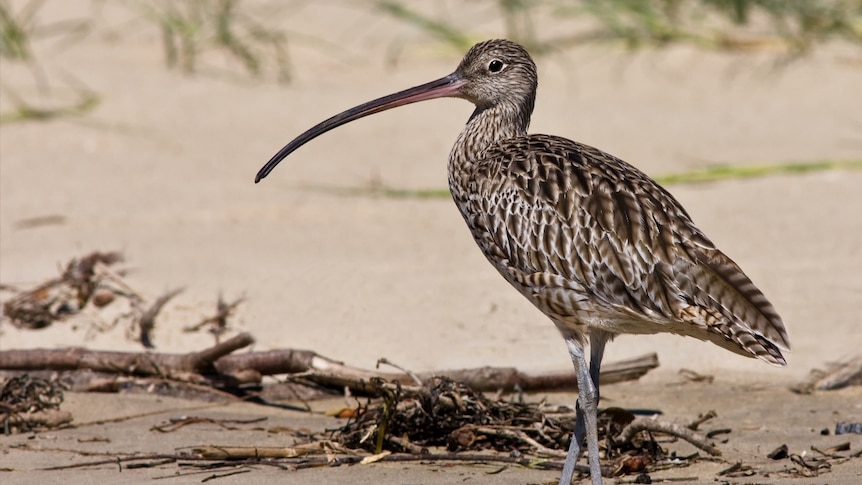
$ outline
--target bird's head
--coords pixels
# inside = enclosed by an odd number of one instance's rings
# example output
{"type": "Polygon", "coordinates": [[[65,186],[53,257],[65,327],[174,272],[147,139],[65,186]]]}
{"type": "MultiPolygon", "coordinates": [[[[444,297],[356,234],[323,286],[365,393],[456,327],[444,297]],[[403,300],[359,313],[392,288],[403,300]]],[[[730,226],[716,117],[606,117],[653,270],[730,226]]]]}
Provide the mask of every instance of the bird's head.
{"type": "Polygon", "coordinates": [[[344,111],[314,126],[286,145],[261,168],[256,177],[255,182],[259,181],[270,173],[278,163],[298,148],[320,135],[337,127],[359,118],[408,104],[443,97],[455,97],[468,100],[476,105],[479,111],[494,106],[504,106],[528,120],[533,110],[537,80],[536,66],[524,48],[516,43],[505,40],[490,40],[475,45],[468,51],[455,72],[445,77],[374,100],[344,111]]]}
{"type": "Polygon", "coordinates": [[[532,114],[537,86],[537,70],[535,64],[525,49],[519,44],[506,40],[490,40],[475,45],[466,54],[453,75],[464,81],[463,85],[459,88],[457,96],[470,101],[481,109],[500,104],[509,104],[513,106],[526,108],[526,115],[532,114]]]}

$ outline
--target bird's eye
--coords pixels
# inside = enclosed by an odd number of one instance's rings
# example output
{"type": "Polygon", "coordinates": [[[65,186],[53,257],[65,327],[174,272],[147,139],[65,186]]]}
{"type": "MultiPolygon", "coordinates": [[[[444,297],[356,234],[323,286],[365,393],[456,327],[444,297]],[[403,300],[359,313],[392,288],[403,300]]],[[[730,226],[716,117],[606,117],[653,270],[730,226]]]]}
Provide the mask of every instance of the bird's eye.
{"type": "Polygon", "coordinates": [[[489,64],[488,68],[491,73],[497,73],[501,71],[505,66],[505,64],[501,61],[497,59],[493,59],[489,64]]]}

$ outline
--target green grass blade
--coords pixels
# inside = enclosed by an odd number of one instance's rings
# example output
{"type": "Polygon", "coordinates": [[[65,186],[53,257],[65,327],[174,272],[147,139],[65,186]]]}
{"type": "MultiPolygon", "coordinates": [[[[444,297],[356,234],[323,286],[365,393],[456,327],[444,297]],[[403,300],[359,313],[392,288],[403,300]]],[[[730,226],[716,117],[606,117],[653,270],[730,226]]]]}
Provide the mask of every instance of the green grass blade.
{"type": "Polygon", "coordinates": [[[463,50],[469,48],[472,44],[471,40],[463,33],[455,28],[440,21],[425,16],[415,11],[408,8],[399,2],[383,0],[377,3],[380,8],[394,17],[407,23],[412,24],[432,34],[459,49],[463,50]]]}
{"type": "Polygon", "coordinates": [[[659,184],[666,185],[712,182],[725,180],[755,178],[774,175],[804,173],[832,170],[862,170],[862,160],[852,160],[846,161],[830,160],[828,161],[804,162],[769,165],[730,166],[726,165],[708,167],[701,170],[658,176],[654,178],[659,184]]]}
{"type": "MultiPolygon", "coordinates": [[[[664,186],[716,182],[730,180],[748,179],[787,174],[797,174],[838,170],[862,170],[862,160],[826,160],[828,161],[801,162],[781,164],[738,166],[714,166],[694,171],[662,175],[654,177],[655,181],[664,186]]],[[[390,187],[376,183],[365,187],[350,187],[308,186],[303,188],[310,190],[341,196],[376,197],[399,199],[445,199],[450,197],[449,189],[407,189],[390,187]]]]}

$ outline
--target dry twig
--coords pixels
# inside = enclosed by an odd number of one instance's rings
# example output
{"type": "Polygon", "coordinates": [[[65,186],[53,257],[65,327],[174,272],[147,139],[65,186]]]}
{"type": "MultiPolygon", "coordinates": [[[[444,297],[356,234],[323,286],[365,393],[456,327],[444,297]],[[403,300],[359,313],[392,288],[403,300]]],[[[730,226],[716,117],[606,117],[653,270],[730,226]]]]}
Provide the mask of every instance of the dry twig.
{"type": "Polygon", "coordinates": [[[659,421],[648,418],[640,418],[629,424],[620,434],[613,438],[615,442],[630,442],[639,433],[643,431],[648,431],[666,434],[680,438],[713,456],[721,456],[720,450],[708,442],[706,438],[686,427],[671,423],[659,421]]]}

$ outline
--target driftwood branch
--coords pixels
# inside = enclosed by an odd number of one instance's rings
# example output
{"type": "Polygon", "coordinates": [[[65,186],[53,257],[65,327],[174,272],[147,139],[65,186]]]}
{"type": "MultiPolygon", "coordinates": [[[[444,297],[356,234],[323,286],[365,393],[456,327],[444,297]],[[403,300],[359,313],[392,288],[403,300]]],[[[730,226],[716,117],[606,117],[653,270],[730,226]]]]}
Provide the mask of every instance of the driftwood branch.
{"type": "Polygon", "coordinates": [[[85,370],[139,376],[155,376],[173,378],[179,380],[187,380],[189,375],[203,375],[217,373],[215,362],[220,358],[236,350],[252,344],[254,340],[249,333],[242,333],[226,341],[201,351],[184,354],[95,351],[80,348],[58,349],[11,350],[0,352],[0,369],[21,371],[40,370],[68,371],[85,370]]]}
{"type": "MultiPolygon", "coordinates": [[[[415,384],[414,378],[409,373],[388,373],[368,370],[352,367],[320,355],[313,351],[284,349],[271,351],[240,354],[227,356],[219,360],[216,365],[220,372],[231,373],[241,369],[254,369],[263,375],[284,374],[302,374],[303,378],[325,386],[346,387],[364,392],[362,381],[378,378],[408,386],[415,384]]],[[[577,385],[574,372],[567,372],[531,375],[510,367],[478,367],[480,368],[437,371],[418,373],[418,377],[423,380],[436,376],[444,376],[467,385],[477,391],[490,392],[501,390],[509,392],[519,389],[525,392],[537,392],[557,390],[575,390],[577,385]]],[[[600,378],[602,385],[637,379],[659,365],[657,355],[653,353],[623,361],[608,363],[603,366],[600,378]]]]}
{"type": "MultiPolygon", "coordinates": [[[[148,377],[157,376],[198,383],[205,375],[229,376],[240,382],[259,382],[263,375],[291,374],[307,382],[338,389],[349,388],[355,392],[373,393],[375,387],[368,384],[373,379],[380,379],[408,386],[416,385],[414,377],[407,373],[390,373],[368,370],[349,366],[311,351],[290,349],[232,354],[236,350],[251,344],[253,340],[249,334],[244,333],[204,350],[186,354],[117,352],[85,350],[80,348],[55,349],[13,350],[0,352],[0,370],[30,371],[39,370],[70,371],[84,370],[125,375],[148,377]]],[[[478,368],[419,373],[418,377],[423,380],[436,376],[444,376],[467,385],[480,392],[511,391],[518,390],[532,392],[576,389],[576,380],[573,372],[530,375],[513,368],[482,367],[478,368]]],[[[659,365],[656,354],[648,354],[641,357],[604,365],[601,376],[602,383],[606,384],[638,378],[659,365]]]]}

